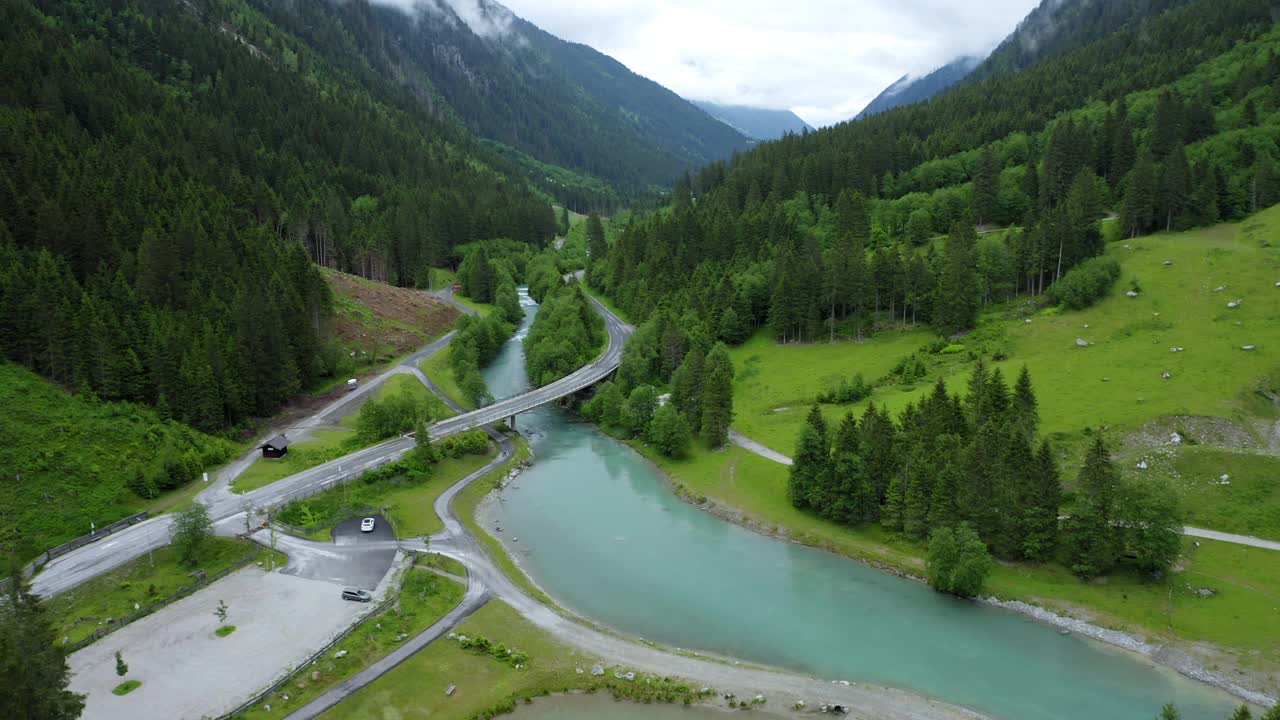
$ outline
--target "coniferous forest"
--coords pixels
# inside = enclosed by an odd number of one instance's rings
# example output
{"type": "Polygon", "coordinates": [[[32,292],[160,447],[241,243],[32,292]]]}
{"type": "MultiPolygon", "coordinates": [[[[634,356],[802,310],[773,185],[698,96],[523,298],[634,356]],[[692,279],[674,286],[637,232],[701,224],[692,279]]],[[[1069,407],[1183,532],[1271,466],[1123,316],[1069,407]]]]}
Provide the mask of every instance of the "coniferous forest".
{"type": "Polygon", "coordinates": [[[341,25],[324,15],[309,18],[308,32],[335,40],[330,44],[306,44],[236,0],[205,0],[189,3],[137,0],[115,3],[21,2],[0,7],[0,157],[0,344],[5,355],[65,385],[103,398],[156,403],[165,413],[206,430],[273,412],[290,396],[335,373],[339,354],[326,332],[329,295],[315,264],[401,285],[426,284],[429,267],[450,264],[457,244],[498,236],[542,245],[557,226],[546,198],[506,174],[512,169],[448,120],[435,117],[408,91],[381,80],[343,49],[341,25]]]}
{"type": "Polygon", "coordinates": [[[587,279],[637,319],[668,306],[677,316],[695,308],[700,330],[732,345],[767,323],[780,343],[864,337],[878,327],[929,323],[947,336],[974,328],[981,308],[1020,294],[1041,295],[1104,249],[1102,220],[1119,236],[1183,229],[1239,218],[1280,199],[1276,115],[1280,103],[1280,34],[1273,28],[1270,5],[1260,0],[1134,2],[1089,4],[1067,37],[1046,45],[1035,58],[1018,58],[1018,32],[969,81],[925,102],[811,133],[787,136],[677,181],[669,207],[628,225],[605,257],[593,256],[587,279]]]}

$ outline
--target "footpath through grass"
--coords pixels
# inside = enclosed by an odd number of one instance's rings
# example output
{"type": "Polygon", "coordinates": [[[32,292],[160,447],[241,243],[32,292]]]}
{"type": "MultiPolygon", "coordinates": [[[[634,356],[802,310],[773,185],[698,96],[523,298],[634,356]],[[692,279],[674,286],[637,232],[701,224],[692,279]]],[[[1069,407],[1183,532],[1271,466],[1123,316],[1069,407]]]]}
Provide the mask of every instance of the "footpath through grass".
{"type": "Polygon", "coordinates": [[[291,708],[301,707],[384,656],[410,638],[429,627],[458,605],[466,591],[463,584],[423,569],[411,568],[406,571],[398,603],[386,610],[363,620],[353,632],[317,663],[306,667],[277,692],[239,716],[243,718],[279,718],[291,708]],[[338,659],[334,655],[344,651],[345,655],[338,659]],[[269,713],[264,706],[269,704],[273,707],[269,713]]]}
{"type": "MultiPolygon", "coordinates": [[[[166,546],[122,565],[114,570],[87,581],[44,602],[60,644],[65,637],[69,643],[75,643],[108,625],[107,620],[121,618],[169,597],[182,588],[192,586],[199,581],[190,575],[194,570],[181,563],[178,550],[172,546],[166,546]]],[[[210,540],[198,566],[209,577],[256,553],[258,547],[246,541],[215,537],[210,540]]],[[[265,562],[265,553],[259,556],[259,562],[265,562]]]]}

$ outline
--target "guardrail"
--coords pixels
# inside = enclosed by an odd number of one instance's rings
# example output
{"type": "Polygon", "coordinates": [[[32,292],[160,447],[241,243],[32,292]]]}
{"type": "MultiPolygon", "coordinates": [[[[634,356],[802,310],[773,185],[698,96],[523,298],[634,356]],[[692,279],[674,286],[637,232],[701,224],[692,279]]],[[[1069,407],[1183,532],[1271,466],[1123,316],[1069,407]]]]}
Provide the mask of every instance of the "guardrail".
{"type": "MultiPolygon", "coordinates": [[[[30,578],[47,563],[56,558],[84,546],[102,539],[120,530],[148,519],[149,514],[146,510],[123,519],[46,551],[37,557],[30,563],[22,568],[21,572],[24,577],[30,578]]],[[[12,580],[7,578],[0,580],[0,591],[7,591],[12,580]]]]}

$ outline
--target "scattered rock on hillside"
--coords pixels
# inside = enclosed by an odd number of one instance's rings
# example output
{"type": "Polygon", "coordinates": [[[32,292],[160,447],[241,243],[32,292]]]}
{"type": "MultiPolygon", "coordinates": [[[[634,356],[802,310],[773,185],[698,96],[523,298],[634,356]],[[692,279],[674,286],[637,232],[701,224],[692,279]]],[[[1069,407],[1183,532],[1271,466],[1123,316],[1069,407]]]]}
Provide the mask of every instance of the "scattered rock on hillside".
{"type": "Polygon", "coordinates": [[[1083,339],[1077,338],[1074,343],[1079,347],[1086,347],[1092,344],[1088,341],[1083,339]]]}
{"type": "Polygon", "coordinates": [[[594,676],[599,676],[604,675],[604,669],[601,664],[597,663],[592,668],[591,674],[594,676]]]}
{"type": "Polygon", "coordinates": [[[1216,287],[1213,292],[1221,292],[1225,290],[1227,286],[1223,285],[1216,287]]]}
{"type": "Polygon", "coordinates": [[[1126,292],[1126,296],[1130,298],[1136,298],[1140,295],[1137,291],[1130,290],[1126,292]]]}
{"type": "Polygon", "coordinates": [[[1234,301],[1227,302],[1227,308],[1234,309],[1239,307],[1242,301],[1238,300],[1234,301]]]}
{"type": "Polygon", "coordinates": [[[1246,346],[1242,346],[1242,350],[1247,351],[1255,351],[1257,346],[1253,345],[1244,345],[1246,346]]]}
{"type": "Polygon", "coordinates": [[[1164,266],[1171,266],[1174,264],[1172,260],[1165,260],[1163,263],[1164,266]]]}
{"type": "Polygon", "coordinates": [[[1179,433],[1175,432],[1171,434],[1170,440],[1170,444],[1175,445],[1180,445],[1182,441],[1182,437],[1179,433]]]}
{"type": "Polygon", "coordinates": [[[1148,464],[1144,459],[1137,464],[1137,469],[1144,470],[1148,469],[1148,464]]]}
{"type": "Polygon", "coordinates": [[[1162,379],[1171,379],[1172,377],[1171,373],[1170,373],[1166,371],[1161,374],[1162,379]]]}

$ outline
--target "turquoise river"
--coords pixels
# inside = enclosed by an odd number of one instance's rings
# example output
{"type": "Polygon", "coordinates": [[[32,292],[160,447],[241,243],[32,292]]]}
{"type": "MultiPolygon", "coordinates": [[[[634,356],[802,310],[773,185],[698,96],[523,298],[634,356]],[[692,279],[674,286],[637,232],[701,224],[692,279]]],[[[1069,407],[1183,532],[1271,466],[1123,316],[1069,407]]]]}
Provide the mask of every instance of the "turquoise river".
{"type": "MultiPolygon", "coordinates": [[[[1163,703],[1174,702],[1187,720],[1224,720],[1238,702],[1224,693],[1119,649],[1071,636],[1017,614],[937,594],[926,587],[830,553],[765,537],[724,521],[682,502],[667,488],[659,471],[635,451],[561,409],[544,408],[518,416],[518,426],[531,442],[536,462],[502,493],[495,509],[508,545],[532,578],[560,603],[587,618],[668,646],[705,651],[825,678],[857,680],[902,688],[973,709],[1000,720],[1144,720],[1155,717],[1163,703]]],[[[500,398],[528,388],[521,344],[537,307],[521,293],[528,315],[521,329],[485,373],[492,393],[500,398]]]]}

